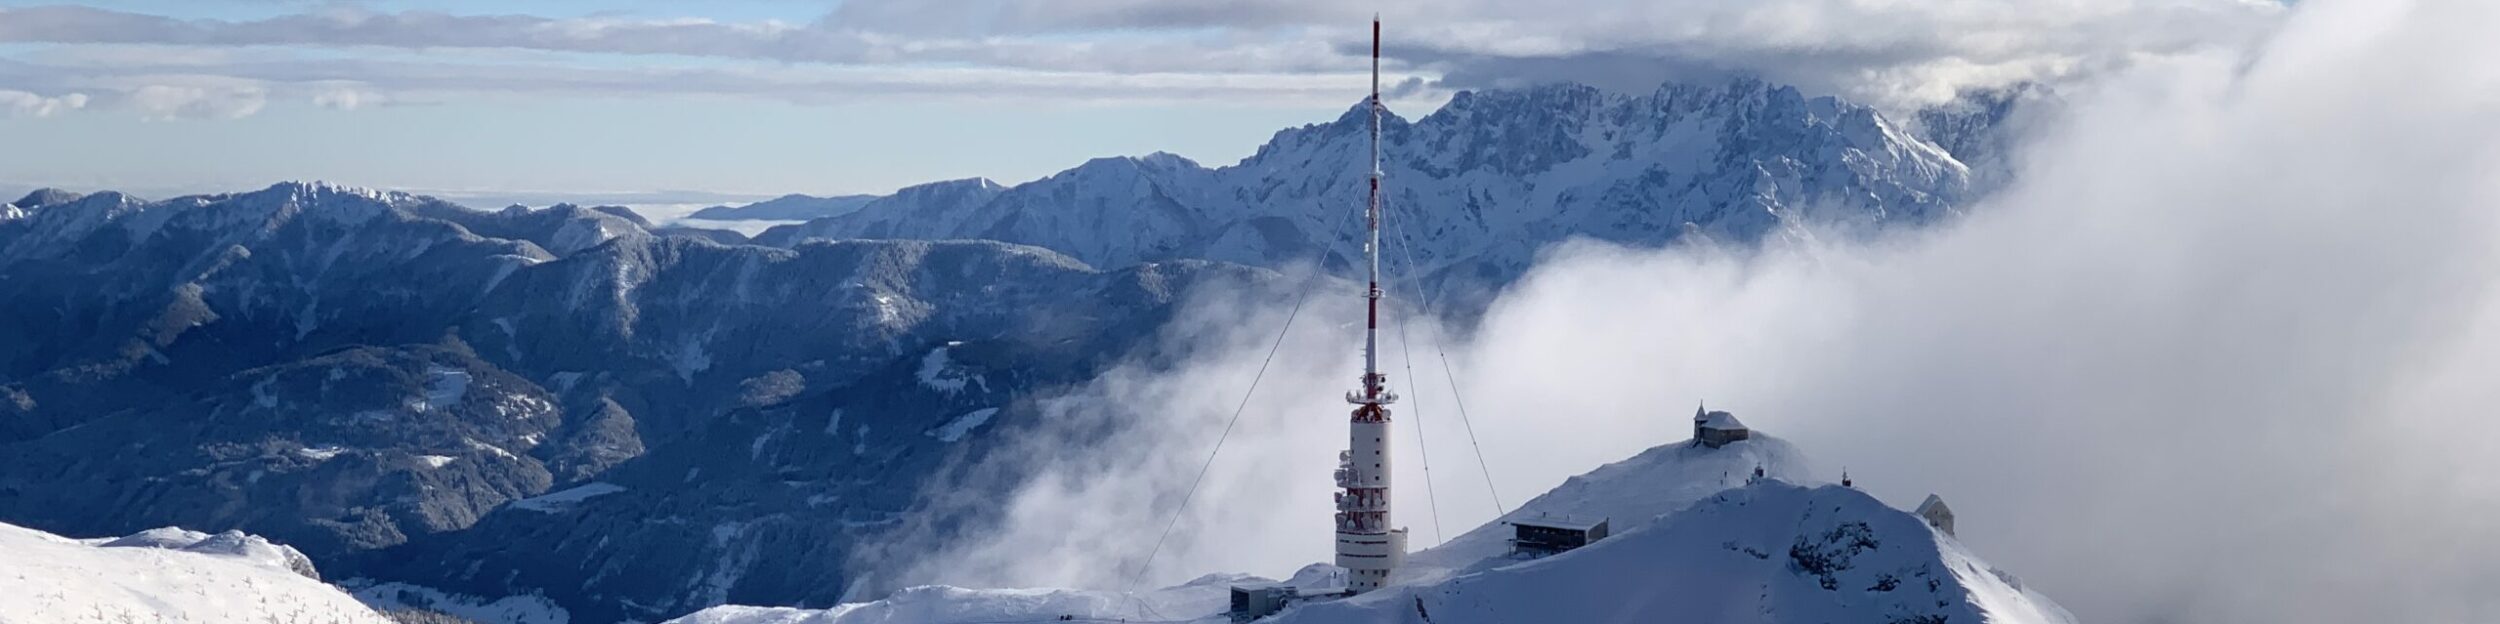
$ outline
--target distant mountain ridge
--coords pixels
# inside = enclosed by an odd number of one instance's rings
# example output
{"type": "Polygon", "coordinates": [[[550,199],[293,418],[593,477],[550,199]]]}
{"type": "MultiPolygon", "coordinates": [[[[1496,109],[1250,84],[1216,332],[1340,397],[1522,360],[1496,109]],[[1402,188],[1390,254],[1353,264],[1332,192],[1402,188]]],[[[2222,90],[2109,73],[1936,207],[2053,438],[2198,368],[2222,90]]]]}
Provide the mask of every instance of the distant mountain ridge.
{"type": "MultiPolygon", "coordinates": [[[[1521,274],[1544,246],[1577,235],[1633,245],[1661,245],[1692,234],[1745,243],[1809,224],[1874,227],[1921,224],[1951,213],[1969,190],[1969,169],[1944,150],[1887,120],[1873,109],[1829,97],[1809,98],[1788,87],[1743,78],[1715,85],[1667,84],[1648,94],[1619,94],[1573,84],[1457,94],[1446,106],[1416,121],[1384,115],[1382,126],[1388,229],[1394,259],[1412,251],[1418,275],[1500,284],[1521,274]]],[[[1053,248],[1100,267],[1174,258],[1202,258],[1274,267],[1317,258],[1341,268],[1360,255],[1352,237],[1334,233],[1361,205],[1369,155],[1368,116],[1359,104],[1335,121],[1281,131],[1254,155],[1236,164],[1212,169],[1171,154],[1096,159],[1044,179],[1005,188],[984,180],[942,182],[905,189],[849,214],[773,228],[755,242],[783,246],[806,240],[855,238],[988,239],[1053,248]]]]}
{"type": "Polygon", "coordinates": [[[822,197],[799,194],[790,194],[772,199],[739,206],[713,206],[692,213],[686,218],[709,220],[775,220],[798,221],[839,216],[853,212],[881,196],[874,195],[849,195],[822,197]]]}

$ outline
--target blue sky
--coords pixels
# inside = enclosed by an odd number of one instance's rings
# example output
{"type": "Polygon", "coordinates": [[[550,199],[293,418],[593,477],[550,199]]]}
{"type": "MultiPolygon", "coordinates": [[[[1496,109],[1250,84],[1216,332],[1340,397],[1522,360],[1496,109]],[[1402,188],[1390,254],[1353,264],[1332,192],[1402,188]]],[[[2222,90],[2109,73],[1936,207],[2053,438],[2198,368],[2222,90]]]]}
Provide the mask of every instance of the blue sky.
{"type": "Polygon", "coordinates": [[[1163,2],[1156,0],[1030,0],[396,1],[142,0],[72,4],[0,0],[0,145],[0,190],[45,185],[162,195],[257,188],[278,180],[306,179],[479,197],[677,191],[679,196],[879,192],[930,180],[982,176],[1016,184],[1096,157],[1170,151],[1214,166],[1238,161],[1280,128],[1332,119],[1364,94],[1362,44],[1372,12],[1389,21],[1386,73],[1395,110],[1426,113],[1456,90],[1571,80],[1636,90],[1664,81],[1742,72],[1896,108],[1942,100],[1961,88],[2061,77],[2144,54],[2182,53],[2261,32],[2280,7],[2262,0],[2134,0],[2093,8],[2062,0],[2001,0],[2005,6],[1853,0],[1578,0],[1576,10],[1485,0],[1163,2]]]}
{"type": "MultiPolygon", "coordinates": [[[[1011,183],[1043,176],[1091,157],[1169,151],[1215,163],[1236,161],[1283,127],[1328,119],[1362,95],[1349,89],[1333,98],[1244,98],[1238,101],[1160,101],[1150,97],[1070,98],[998,93],[922,97],[828,96],[821,102],[694,92],[603,93],[598,91],[523,93],[482,85],[473,89],[423,89],[350,110],[315,104],[314,94],[263,85],[257,108],[244,116],[211,111],[162,116],[107,108],[91,94],[90,107],[58,114],[0,116],[0,138],[45,149],[0,152],[0,185],[132,189],[161,194],[256,188],[281,179],[326,179],[355,184],[452,192],[545,191],[599,195],[622,191],[694,190],[733,194],[885,192],[903,184],[982,175],[1011,183]]],[[[351,6],[373,12],[435,11],[459,15],[527,14],[555,18],[812,22],[834,8],[830,3],[747,0],[700,4],[652,2],[372,2],[351,6]]],[[[463,62],[629,71],[654,67],[775,70],[784,63],[729,61],[689,56],[489,50],[448,51],[463,62]]],[[[88,4],[96,8],[190,20],[258,21],[341,6],[314,1],[154,1],[88,4]]],[[[319,59],[404,61],[443,56],[447,52],[316,46],[195,46],[208,52],[296,62],[319,59]]],[[[139,44],[0,43],[0,61],[108,54],[182,54],[201,51],[139,44]]],[[[0,7],[42,6],[10,0],[0,7]]]]}

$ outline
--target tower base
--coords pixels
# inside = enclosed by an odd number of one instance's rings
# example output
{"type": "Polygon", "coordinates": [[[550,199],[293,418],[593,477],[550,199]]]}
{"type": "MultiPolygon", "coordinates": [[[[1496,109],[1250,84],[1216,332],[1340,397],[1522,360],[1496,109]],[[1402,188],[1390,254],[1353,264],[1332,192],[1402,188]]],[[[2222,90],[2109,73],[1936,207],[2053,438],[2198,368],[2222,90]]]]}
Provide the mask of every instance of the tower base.
{"type": "Polygon", "coordinates": [[[1359,594],[1383,587],[1396,568],[1401,566],[1407,550],[1407,533],[1405,529],[1397,529],[1385,532],[1336,532],[1336,565],[1347,570],[1349,592],[1359,594]]]}

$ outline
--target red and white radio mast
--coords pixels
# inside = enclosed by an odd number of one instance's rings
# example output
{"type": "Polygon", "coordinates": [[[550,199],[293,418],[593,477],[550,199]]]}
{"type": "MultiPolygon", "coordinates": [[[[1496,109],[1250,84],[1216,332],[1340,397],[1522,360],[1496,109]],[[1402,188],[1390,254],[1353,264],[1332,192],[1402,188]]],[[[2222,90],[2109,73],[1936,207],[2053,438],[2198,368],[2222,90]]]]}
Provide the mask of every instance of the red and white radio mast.
{"type": "Polygon", "coordinates": [[[1379,252],[1381,207],[1380,120],[1384,110],[1379,91],[1380,22],[1376,16],[1372,28],[1372,91],[1369,100],[1371,147],[1365,252],[1368,268],[1367,317],[1361,390],[1348,394],[1347,401],[1355,405],[1350,422],[1350,450],[1341,453],[1335,477],[1342,491],[1336,495],[1335,564],[1349,571],[1349,592],[1360,593],[1380,588],[1404,559],[1407,533],[1403,528],[1392,529],[1390,495],[1392,462],[1388,450],[1390,412],[1385,406],[1398,398],[1386,389],[1386,377],[1378,371],[1378,309],[1381,298],[1379,252]]]}

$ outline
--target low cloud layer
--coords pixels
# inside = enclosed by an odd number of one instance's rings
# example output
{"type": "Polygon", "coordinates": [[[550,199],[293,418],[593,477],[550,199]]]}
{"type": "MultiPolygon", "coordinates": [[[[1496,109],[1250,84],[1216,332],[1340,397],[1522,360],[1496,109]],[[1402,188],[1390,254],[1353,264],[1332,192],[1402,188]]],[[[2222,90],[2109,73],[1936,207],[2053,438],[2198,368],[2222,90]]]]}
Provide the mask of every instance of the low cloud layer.
{"type": "MultiPolygon", "coordinates": [[[[1963,540],[2092,622],[2467,622],[2500,619],[2500,535],[2487,526],[2500,511],[2500,426],[2490,419],[2500,393],[2500,219],[2500,66],[2459,61],[2500,56],[2486,25],[2500,22],[2500,5],[2459,0],[2305,2],[2260,46],[2142,63],[2070,90],[2071,107],[2027,145],[2019,181],[1951,225],[1871,237],[1776,240],[1759,250],[1566,245],[1493,305],[1475,336],[1449,351],[1497,486],[1509,505],[1602,463],[1681,437],[1682,418],[1700,398],[1803,445],[1830,478],[1844,465],[1871,493],[1903,507],[1934,491],[1960,510],[1963,540]]],[[[1146,421],[1092,452],[1027,466],[1036,484],[1010,499],[1006,525],[990,539],[954,540],[894,575],[913,581],[1125,587],[1265,354],[1283,307],[1209,297],[1167,341],[1193,357],[1176,366],[1131,366],[1077,392],[1057,414],[1146,421]]],[[[1294,331],[1147,579],[1164,584],[1219,570],[1278,575],[1327,556],[1327,470],[1343,443],[1340,393],[1352,385],[1351,292],[1324,292],[1294,331]]],[[[1409,376],[1393,342],[1390,373],[1410,399],[1402,408],[1401,520],[1429,545],[1434,506],[1449,536],[1492,516],[1430,350],[1409,376]],[[1426,506],[1414,424],[1430,448],[1437,500],[1426,506]]]]}
{"type": "Polygon", "coordinates": [[[89,97],[82,93],[70,93],[57,96],[46,96],[23,91],[9,90],[0,90],[0,110],[10,117],[45,117],[82,108],[88,103],[89,97]]]}
{"type": "Polygon", "coordinates": [[[794,99],[955,96],[965,93],[1052,100],[1270,101],[1336,105],[1363,72],[1367,17],[1377,9],[1390,24],[1390,81],[1418,81],[1407,95],[1426,105],[1454,90],[1569,80],[1642,91],[1663,81],[1751,74],[1897,109],[1945,100],[1961,89],[2065,78],[2216,47],[2237,46],[2273,28],[2283,9],[2271,0],[2134,0],[2088,3],[2059,0],[1917,3],[1864,0],[1589,0],[1559,7],[1478,0],[1451,2],[1402,1],[1362,7],[1310,0],[1180,3],[1127,0],[856,0],[810,21],[727,21],[699,17],[468,15],[426,11],[377,11],[346,5],[256,19],[179,19],[142,12],[71,6],[0,9],[0,42],[69,47],[19,66],[11,81],[49,89],[189,74],[257,81],[268,91],[336,106],[335,90],[297,86],[309,80],[357,80],[382,97],[582,89],[794,99]],[[666,71],[635,70],[617,58],[659,61],[666,71]]]}

